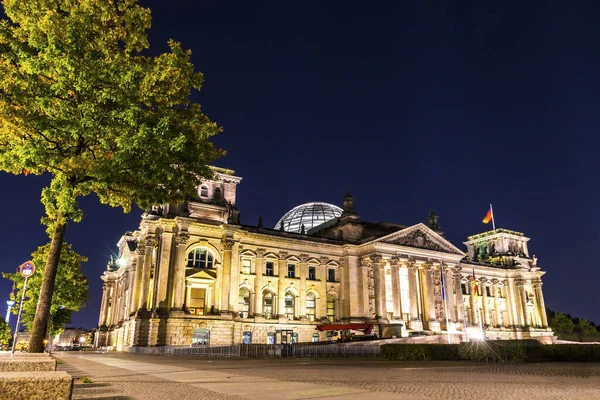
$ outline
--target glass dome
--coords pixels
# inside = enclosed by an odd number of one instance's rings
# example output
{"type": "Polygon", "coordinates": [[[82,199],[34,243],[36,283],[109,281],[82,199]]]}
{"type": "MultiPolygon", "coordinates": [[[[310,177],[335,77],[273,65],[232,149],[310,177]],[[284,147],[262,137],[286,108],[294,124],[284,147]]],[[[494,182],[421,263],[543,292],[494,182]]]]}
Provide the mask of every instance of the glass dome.
{"type": "Polygon", "coordinates": [[[330,220],[337,218],[341,215],[343,210],[341,208],[331,204],[320,202],[310,202],[293,208],[284,215],[277,223],[274,229],[280,229],[283,221],[283,230],[289,232],[301,233],[302,225],[304,225],[305,232],[312,228],[330,220]]]}

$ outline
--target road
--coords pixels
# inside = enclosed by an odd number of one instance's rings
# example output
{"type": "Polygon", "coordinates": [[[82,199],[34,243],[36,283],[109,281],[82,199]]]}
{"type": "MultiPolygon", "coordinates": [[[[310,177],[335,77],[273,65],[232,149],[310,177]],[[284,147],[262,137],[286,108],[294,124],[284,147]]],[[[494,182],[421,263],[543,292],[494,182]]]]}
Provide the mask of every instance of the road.
{"type": "Polygon", "coordinates": [[[76,384],[73,399],[108,399],[125,400],[134,399],[149,400],[204,399],[208,400],[235,399],[363,399],[376,400],[383,399],[400,400],[447,399],[476,400],[487,399],[600,399],[600,364],[558,363],[503,365],[450,362],[391,362],[376,358],[318,359],[211,359],[183,356],[145,355],[114,353],[66,352],[55,354],[61,362],[59,368],[77,377],[88,376],[94,381],[89,384],[76,384]]]}

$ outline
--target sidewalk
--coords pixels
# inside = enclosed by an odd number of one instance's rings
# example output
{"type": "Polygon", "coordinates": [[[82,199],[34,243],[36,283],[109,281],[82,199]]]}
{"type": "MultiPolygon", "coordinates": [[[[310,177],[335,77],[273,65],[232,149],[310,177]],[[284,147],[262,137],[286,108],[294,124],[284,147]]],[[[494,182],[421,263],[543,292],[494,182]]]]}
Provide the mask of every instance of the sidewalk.
{"type": "Polygon", "coordinates": [[[116,357],[109,354],[79,353],[55,354],[64,364],[59,365],[60,369],[68,371],[76,377],[85,375],[93,379],[93,384],[76,384],[73,399],[141,399],[145,400],[158,399],[162,400],[193,399],[219,400],[224,399],[329,399],[333,397],[337,400],[348,400],[367,397],[371,400],[415,400],[424,398],[365,390],[349,387],[288,381],[209,370],[195,369],[162,364],[159,357],[156,362],[142,362],[116,357]]]}

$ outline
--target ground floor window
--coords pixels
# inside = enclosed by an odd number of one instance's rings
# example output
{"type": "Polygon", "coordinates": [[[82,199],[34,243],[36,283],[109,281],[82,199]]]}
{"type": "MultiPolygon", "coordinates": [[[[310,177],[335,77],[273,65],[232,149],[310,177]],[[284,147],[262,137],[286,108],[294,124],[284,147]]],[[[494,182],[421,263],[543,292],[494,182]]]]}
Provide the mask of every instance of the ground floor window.
{"type": "Polygon", "coordinates": [[[290,292],[286,292],[285,297],[285,315],[287,319],[294,319],[295,317],[295,299],[294,294],[290,292]]]}
{"type": "Polygon", "coordinates": [[[201,346],[205,346],[210,344],[210,330],[203,328],[197,328],[199,329],[194,329],[193,334],[192,341],[192,345],[201,346]]]}
{"type": "Polygon", "coordinates": [[[315,296],[312,292],[307,294],[306,305],[306,313],[307,317],[310,321],[314,321],[315,319],[315,302],[316,304],[315,296]]]}
{"type": "Polygon", "coordinates": [[[242,344],[251,344],[252,342],[252,332],[246,331],[244,331],[242,335],[242,344]]]}
{"type": "Polygon", "coordinates": [[[202,288],[191,288],[189,294],[190,292],[189,298],[187,304],[188,311],[192,314],[199,315],[205,315],[205,304],[206,290],[202,288]]]}
{"type": "Polygon", "coordinates": [[[238,309],[239,313],[242,318],[248,318],[249,314],[250,304],[250,291],[246,288],[240,288],[239,292],[238,303],[238,309]]]}
{"type": "Polygon", "coordinates": [[[275,344],[275,333],[273,332],[268,332],[267,335],[267,344],[275,344]]]}
{"type": "Polygon", "coordinates": [[[327,295],[327,317],[330,321],[334,321],[336,317],[336,308],[335,304],[336,298],[332,295],[327,295]]]}
{"type": "Polygon", "coordinates": [[[312,336],[312,342],[319,342],[319,334],[315,333],[312,336]]]}
{"type": "Polygon", "coordinates": [[[269,291],[264,291],[263,294],[263,309],[264,317],[267,318],[273,318],[273,293],[269,291]]]}

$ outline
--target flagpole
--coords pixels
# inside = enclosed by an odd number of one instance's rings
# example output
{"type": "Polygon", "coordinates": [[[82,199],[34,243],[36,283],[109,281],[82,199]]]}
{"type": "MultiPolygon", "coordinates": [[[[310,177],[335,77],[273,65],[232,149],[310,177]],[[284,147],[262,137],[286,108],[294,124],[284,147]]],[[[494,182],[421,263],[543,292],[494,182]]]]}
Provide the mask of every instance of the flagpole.
{"type": "Polygon", "coordinates": [[[493,227],[494,231],[496,229],[495,226],[495,222],[493,210],[491,202],[490,204],[490,208],[492,220],[493,227]]]}

